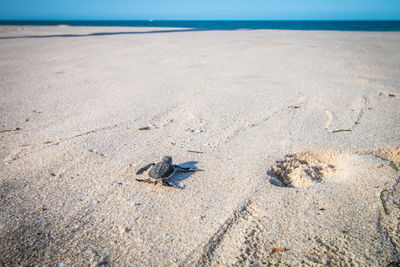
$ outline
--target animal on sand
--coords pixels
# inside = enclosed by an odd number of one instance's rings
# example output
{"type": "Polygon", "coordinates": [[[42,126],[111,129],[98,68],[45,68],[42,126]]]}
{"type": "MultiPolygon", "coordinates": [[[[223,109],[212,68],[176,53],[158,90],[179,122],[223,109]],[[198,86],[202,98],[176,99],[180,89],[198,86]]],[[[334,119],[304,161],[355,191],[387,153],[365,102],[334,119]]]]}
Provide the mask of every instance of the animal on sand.
{"type": "Polygon", "coordinates": [[[156,184],[160,182],[164,185],[173,187],[173,185],[168,181],[175,173],[180,172],[190,172],[201,171],[200,169],[192,168],[180,167],[182,166],[172,164],[172,156],[164,156],[160,162],[156,163],[150,163],[140,169],[136,172],[137,176],[141,174],[150,168],[151,168],[148,173],[148,179],[136,179],[137,181],[142,182],[152,183],[156,184]]]}

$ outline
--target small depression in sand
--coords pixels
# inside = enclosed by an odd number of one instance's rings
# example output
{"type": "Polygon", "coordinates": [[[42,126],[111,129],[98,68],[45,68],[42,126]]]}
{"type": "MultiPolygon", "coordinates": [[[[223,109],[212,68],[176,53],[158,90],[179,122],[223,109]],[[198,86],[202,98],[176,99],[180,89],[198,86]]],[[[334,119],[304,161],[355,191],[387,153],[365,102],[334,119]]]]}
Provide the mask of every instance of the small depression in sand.
{"type": "Polygon", "coordinates": [[[347,161],[351,158],[352,154],[345,152],[319,150],[315,151],[305,152],[287,155],[282,160],[276,161],[274,165],[269,169],[267,173],[270,177],[270,182],[276,186],[287,187],[300,187],[309,186],[320,182],[324,180],[331,180],[337,181],[341,179],[340,171],[335,166],[347,161]]]}
{"type": "Polygon", "coordinates": [[[368,166],[360,167],[366,164],[377,164],[378,169],[383,162],[389,163],[392,168],[396,169],[400,168],[400,147],[388,147],[372,151],[353,153],[342,151],[318,150],[287,155],[282,160],[278,160],[267,172],[270,178],[270,182],[276,186],[287,187],[301,187],[313,185],[322,181],[337,182],[351,181],[355,182],[354,175],[363,172],[368,166]]]}

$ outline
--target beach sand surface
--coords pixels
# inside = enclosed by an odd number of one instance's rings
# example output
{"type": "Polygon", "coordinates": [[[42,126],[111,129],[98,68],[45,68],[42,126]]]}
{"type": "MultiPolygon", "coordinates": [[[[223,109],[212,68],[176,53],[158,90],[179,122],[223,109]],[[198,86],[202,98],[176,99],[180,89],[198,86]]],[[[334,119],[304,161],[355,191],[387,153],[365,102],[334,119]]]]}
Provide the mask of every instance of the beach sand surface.
{"type": "Polygon", "coordinates": [[[166,28],[19,26],[0,26],[0,39],[0,265],[59,266],[184,266],[334,265],[385,266],[400,259],[400,164],[400,32],[289,31],[285,30],[199,30],[166,28]],[[148,163],[158,161],[165,155],[172,155],[175,164],[205,170],[201,172],[177,174],[171,181],[175,188],[136,182],[136,171],[148,163]]]}

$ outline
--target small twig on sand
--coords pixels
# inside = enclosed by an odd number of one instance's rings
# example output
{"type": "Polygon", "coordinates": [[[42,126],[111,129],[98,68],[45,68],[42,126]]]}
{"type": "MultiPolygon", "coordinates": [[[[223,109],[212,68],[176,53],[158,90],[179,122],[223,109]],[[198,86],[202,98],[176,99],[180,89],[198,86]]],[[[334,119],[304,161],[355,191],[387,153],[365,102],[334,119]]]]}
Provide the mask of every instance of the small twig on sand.
{"type": "Polygon", "coordinates": [[[296,109],[300,108],[300,106],[295,105],[291,105],[287,107],[289,108],[296,109]]]}
{"type": "Polygon", "coordinates": [[[332,131],[332,133],[345,132],[350,132],[353,130],[349,129],[338,129],[340,130],[336,130],[332,131]]]}
{"type": "Polygon", "coordinates": [[[188,152],[193,153],[203,154],[204,152],[199,151],[187,150],[188,152]]]}
{"type": "Polygon", "coordinates": [[[143,127],[139,128],[139,130],[143,131],[144,130],[150,130],[150,127],[148,126],[143,127]]]}

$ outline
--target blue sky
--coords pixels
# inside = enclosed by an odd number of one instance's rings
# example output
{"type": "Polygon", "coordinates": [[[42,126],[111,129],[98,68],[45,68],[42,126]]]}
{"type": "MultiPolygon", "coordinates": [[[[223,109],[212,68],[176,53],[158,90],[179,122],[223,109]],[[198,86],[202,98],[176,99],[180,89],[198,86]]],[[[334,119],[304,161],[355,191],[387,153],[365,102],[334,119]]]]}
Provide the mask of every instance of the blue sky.
{"type": "Polygon", "coordinates": [[[0,19],[131,19],[206,19],[219,19],[223,20],[236,19],[288,20],[292,19],[305,20],[380,20],[400,20],[400,0],[269,0],[171,0],[167,1],[155,0],[67,0],[0,0],[0,19]]]}

